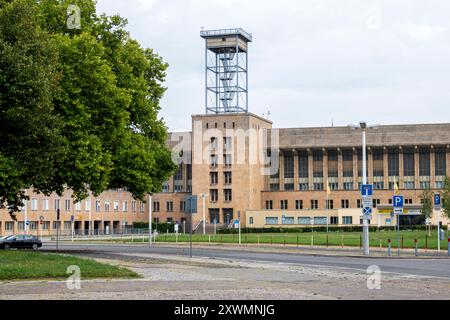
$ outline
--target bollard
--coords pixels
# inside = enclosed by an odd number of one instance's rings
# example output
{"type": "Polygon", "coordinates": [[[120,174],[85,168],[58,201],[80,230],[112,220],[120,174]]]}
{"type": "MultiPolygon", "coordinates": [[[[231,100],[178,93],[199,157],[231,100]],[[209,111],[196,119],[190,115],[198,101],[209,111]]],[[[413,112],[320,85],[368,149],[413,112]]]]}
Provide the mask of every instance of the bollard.
{"type": "Polygon", "coordinates": [[[391,239],[388,239],[388,256],[391,256],[391,239]]]}
{"type": "Polygon", "coordinates": [[[415,245],[415,256],[418,256],[418,240],[416,239],[414,239],[415,245]]]}
{"type": "Polygon", "coordinates": [[[258,242],[258,246],[260,243],[260,236],[258,234],[257,238],[258,242]]]}

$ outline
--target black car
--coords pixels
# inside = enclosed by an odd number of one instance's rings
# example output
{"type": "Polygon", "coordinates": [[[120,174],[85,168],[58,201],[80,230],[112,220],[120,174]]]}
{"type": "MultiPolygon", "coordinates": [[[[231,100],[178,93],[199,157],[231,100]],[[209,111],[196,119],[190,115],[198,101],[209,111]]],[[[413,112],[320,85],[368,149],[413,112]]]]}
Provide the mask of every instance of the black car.
{"type": "Polygon", "coordinates": [[[23,249],[31,249],[36,250],[41,247],[42,247],[42,242],[37,237],[30,235],[16,235],[14,236],[10,236],[2,238],[0,238],[0,249],[8,249],[12,248],[23,249]]]}

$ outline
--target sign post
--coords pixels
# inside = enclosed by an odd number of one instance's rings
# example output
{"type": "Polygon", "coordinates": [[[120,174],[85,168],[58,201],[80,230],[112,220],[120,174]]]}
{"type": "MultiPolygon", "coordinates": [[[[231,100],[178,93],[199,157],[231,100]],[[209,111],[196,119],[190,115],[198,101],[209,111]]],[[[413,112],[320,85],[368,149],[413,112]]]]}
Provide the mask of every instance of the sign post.
{"type": "Polygon", "coordinates": [[[397,214],[397,232],[398,250],[398,256],[400,256],[400,215],[403,214],[404,201],[404,197],[399,195],[395,195],[394,197],[393,195],[393,211],[396,216],[397,214]]]}
{"type": "Polygon", "coordinates": [[[437,244],[437,249],[439,253],[440,251],[440,246],[441,234],[440,217],[441,211],[440,213],[441,207],[441,198],[440,194],[435,194],[434,197],[434,208],[436,212],[437,226],[437,235],[438,239],[437,244]]]}
{"type": "Polygon", "coordinates": [[[193,220],[193,214],[197,212],[197,196],[195,195],[189,195],[186,200],[188,212],[190,216],[190,251],[189,249],[190,258],[192,258],[192,244],[193,220]]]}
{"type": "Polygon", "coordinates": [[[241,245],[241,221],[240,216],[240,212],[238,209],[238,224],[239,240],[239,245],[241,245]]]}
{"type": "Polygon", "coordinates": [[[57,212],[57,231],[56,244],[56,248],[58,251],[59,235],[60,219],[60,210],[58,207],[57,212]]]}
{"type": "Polygon", "coordinates": [[[363,249],[365,255],[369,255],[370,251],[369,250],[369,234],[368,225],[371,218],[373,203],[373,185],[366,183],[367,178],[365,178],[361,187],[362,204],[363,210],[362,208],[363,217],[362,215],[363,223],[363,249]]]}
{"type": "Polygon", "coordinates": [[[74,241],[74,215],[72,215],[71,218],[71,240],[73,244],[74,241]]]}

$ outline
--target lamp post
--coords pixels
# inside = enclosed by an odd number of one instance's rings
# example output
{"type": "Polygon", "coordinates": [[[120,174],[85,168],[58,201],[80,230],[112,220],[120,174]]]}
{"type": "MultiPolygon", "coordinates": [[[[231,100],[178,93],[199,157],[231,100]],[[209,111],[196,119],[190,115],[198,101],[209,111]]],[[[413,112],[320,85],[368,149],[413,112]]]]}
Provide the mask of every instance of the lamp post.
{"type": "Polygon", "coordinates": [[[202,199],[202,203],[203,225],[203,235],[207,234],[206,233],[206,221],[205,204],[205,200],[208,195],[209,197],[209,194],[203,193],[201,195],[202,199]]]}
{"type": "MultiPolygon", "coordinates": [[[[363,179],[362,183],[367,185],[367,169],[366,148],[366,130],[367,126],[366,122],[360,122],[360,127],[362,130],[362,161],[363,179]]],[[[363,247],[364,255],[368,255],[370,254],[369,249],[369,231],[368,220],[366,219],[366,215],[363,215],[363,247]]]]}

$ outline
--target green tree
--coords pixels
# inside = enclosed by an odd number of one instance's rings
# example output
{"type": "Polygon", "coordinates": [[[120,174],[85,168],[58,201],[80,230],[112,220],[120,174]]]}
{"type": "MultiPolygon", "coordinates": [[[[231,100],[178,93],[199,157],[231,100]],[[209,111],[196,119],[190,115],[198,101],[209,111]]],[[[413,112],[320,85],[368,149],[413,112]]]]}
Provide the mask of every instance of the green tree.
{"type": "Polygon", "coordinates": [[[444,183],[444,187],[441,195],[441,199],[443,211],[443,215],[448,218],[450,218],[450,178],[447,176],[445,176],[444,183]]]}
{"type": "Polygon", "coordinates": [[[170,152],[166,147],[167,129],[162,119],[158,116],[160,100],[166,90],[162,85],[168,65],[149,49],[142,48],[126,31],[126,20],[118,16],[96,16],[95,2],[91,0],[16,0],[0,1],[0,201],[4,206],[8,206],[12,215],[26,197],[24,190],[28,188],[47,194],[54,192],[60,194],[67,188],[73,189],[75,201],[85,198],[91,190],[96,196],[109,188],[127,188],[135,198],[143,199],[146,193],[158,191],[175,169],[170,152]],[[81,29],[69,30],[66,26],[66,12],[69,4],[77,4],[81,9],[81,29]]]}
{"type": "Polygon", "coordinates": [[[422,206],[421,205],[420,213],[421,211],[422,220],[426,219],[431,218],[433,211],[433,193],[430,188],[425,188],[422,192],[419,197],[420,197],[422,206]]]}

